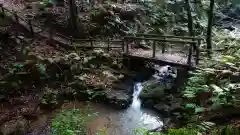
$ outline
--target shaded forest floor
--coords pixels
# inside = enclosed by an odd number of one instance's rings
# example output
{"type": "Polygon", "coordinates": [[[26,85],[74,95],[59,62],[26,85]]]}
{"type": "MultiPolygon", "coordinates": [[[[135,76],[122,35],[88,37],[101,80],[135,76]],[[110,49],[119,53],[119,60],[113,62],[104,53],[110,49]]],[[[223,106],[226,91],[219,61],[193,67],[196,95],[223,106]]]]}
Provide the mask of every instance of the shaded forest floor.
{"type": "MultiPolygon", "coordinates": [[[[118,52],[116,56],[106,53],[101,50],[96,50],[94,51],[90,50],[72,51],[66,50],[60,47],[55,43],[50,42],[46,39],[42,38],[37,38],[28,45],[24,44],[19,44],[13,37],[9,37],[8,33],[3,32],[3,39],[9,39],[2,42],[0,50],[1,54],[0,73],[0,80],[4,79],[6,74],[13,70],[17,67],[17,75],[27,71],[31,73],[35,73],[35,71],[30,70],[32,67],[40,70],[32,76],[28,76],[28,80],[24,83],[30,83],[30,86],[20,83],[15,80],[10,81],[11,85],[8,89],[12,90],[3,94],[4,96],[0,97],[1,101],[0,114],[0,123],[10,124],[10,127],[14,127],[12,123],[17,123],[16,128],[19,124],[26,123],[22,125],[28,124],[28,121],[36,120],[41,114],[46,112],[41,112],[40,106],[46,107],[45,105],[55,108],[63,98],[56,96],[62,92],[64,96],[68,95],[75,95],[80,91],[77,91],[73,88],[87,89],[83,95],[87,93],[88,97],[95,96],[93,93],[100,91],[91,89],[95,87],[99,89],[109,90],[116,85],[121,84],[122,78],[128,74],[133,74],[121,65],[121,59],[113,59],[117,56],[122,56],[118,52]],[[54,79],[46,79],[44,75],[45,72],[49,73],[55,77],[54,79]],[[30,80],[34,80],[35,79],[41,83],[37,85],[32,85],[30,80]],[[36,62],[32,64],[27,63],[32,59],[36,62]],[[99,60],[99,61],[105,63],[94,63],[99,60]],[[75,80],[79,81],[76,84],[75,80]],[[29,64],[31,68],[27,67],[29,64]],[[42,70],[44,74],[41,74],[42,70]]],[[[65,13],[67,12],[57,8],[49,9],[52,14],[46,17],[46,12],[37,12],[38,8],[34,9],[28,9],[23,12],[19,12],[19,16],[24,17],[28,14],[35,19],[35,23],[42,27],[47,29],[53,25],[51,22],[49,25],[49,20],[42,20],[40,19],[51,17],[54,13],[54,20],[59,20],[58,24],[62,24],[60,26],[56,26],[56,30],[67,35],[66,30],[66,22],[65,13]],[[35,13],[40,13],[40,15],[36,15],[35,13]]],[[[233,125],[239,125],[239,119],[231,121],[223,116],[219,118],[227,119],[225,120],[233,125]]],[[[9,26],[7,31],[11,33],[15,27],[9,26]]],[[[20,8],[14,8],[19,11],[24,11],[20,8]]],[[[122,93],[119,91],[113,91],[117,93],[122,93]]],[[[114,93],[112,97],[117,97],[114,93]]],[[[3,24],[3,28],[7,27],[3,24]]],[[[124,89],[123,87],[117,89],[124,89]]],[[[72,99],[76,97],[73,96],[72,99]]]]}

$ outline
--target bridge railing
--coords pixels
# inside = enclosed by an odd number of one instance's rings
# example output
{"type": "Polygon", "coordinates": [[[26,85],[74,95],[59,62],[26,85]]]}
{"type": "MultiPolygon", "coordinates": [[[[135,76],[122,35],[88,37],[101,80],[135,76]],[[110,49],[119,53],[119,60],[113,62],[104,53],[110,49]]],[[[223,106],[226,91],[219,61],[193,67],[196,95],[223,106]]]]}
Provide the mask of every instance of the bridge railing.
{"type": "MultiPolygon", "coordinates": [[[[127,54],[129,53],[128,40],[132,39],[137,40],[150,40],[154,41],[153,45],[152,46],[153,50],[152,51],[152,57],[154,58],[156,54],[156,41],[162,42],[164,43],[168,42],[171,43],[175,43],[190,44],[187,63],[190,65],[191,64],[192,54],[192,46],[195,46],[200,45],[203,38],[197,37],[190,37],[174,36],[168,35],[170,36],[165,35],[147,34],[141,34],[139,33],[135,35],[139,36],[141,37],[127,36],[122,39],[124,40],[97,40],[92,38],[88,39],[75,39],[71,37],[67,37],[61,34],[57,33],[53,33],[53,29],[44,29],[34,24],[30,18],[21,18],[16,12],[8,10],[9,9],[4,8],[2,4],[0,4],[0,6],[1,14],[3,18],[6,16],[10,16],[12,20],[22,25],[29,30],[32,37],[34,37],[36,33],[37,34],[43,33],[41,34],[44,35],[48,34],[50,36],[46,36],[47,38],[52,39],[54,34],[68,41],[69,46],[73,48],[76,47],[85,47],[83,46],[77,46],[73,45],[73,42],[90,42],[90,47],[93,48],[107,48],[107,50],[110,50],[110,48],[122,48],[123,51],[127,54]],[[94,42],[105,42],[107,43],[107,47],[94,46],[94,42]],[[119,46],[111,46],[111,42],[112,43],[116,42],[122,44],[119,46]],[[177,38],[182,39],[186,39],[184,40],[173,40],[177,38]],[[192,40],[194,41],[186,41],[187,39],[192,40]],[[35,30],[39,28],[39,31],[35,30]],[[148,38],[150,37],[155,37],[153,38],[148,38]],[[23,22],[24,24],[20,23],[23,22]]],[[[196,64],[198,64],[199,56],[199,51],[198,47],[196,47],[196,64]]],[[[165,52],[166,44],[162,44],[162,53],[164,53],[165,52]]],[[[19,34],[17,31],[16,36],[19,34]]]]}
{"type": "MultiPolygon", "coordinates": [[[[192,64],[192,50],[193,46],[196,46],[197,42],[197,41],[180,40],[173,39],[159,38],[155,38],[139,37],[131,36],[128,36],[124,37],[124,42],[125,46],[124,53],[128,55],[129,55],[129,41],[132,40],[144,40],[153,41],[152,48],[152,58],[155,58],[156,54],[156,42],[171,43],[190,44],[189,45],[189,49],[188,53],[187,64],[190,65],[192,64]]],[[[162,44],[162,53],[165,53],[166,44],[162,44]]],[[[199,56],[199,54],[200,53],[196,54],[196,64],[198,64],[199,56]]]]}
{"type": "MultiPolygon", "coordinates": [[[[72,39],[72,42],[78,43],[81,42],[88,42],[90,43],[88,47],[91,48],[97,48],[108,49],[106,50],[110,51],[110,49],[118,48],[122,50],[124,50],[124,46],[123,42],[124,44],[123,40],[118,40],[102,39],[104,40],[100,39],[96,39],[91,38],[87,39],[72,39]],[[99,43],[107,43],[103,45],[96,45],[97,41],[99,43]]],[[[81,45],[73,45],[74,47],[78,48],[87,47],[85,46],[84,46],[80,44],[81,45]]]]}
{"type": "Polygon", "coordinates": [[[150,37],[154,37],[158,38],[156,37],[167,39],[180,39],[184,40],[197,41],[197,42],[196,46],[193,46],[193,48],[196,54],[196,64],[198,64],[199,60],[200,50],[200,46],[205,39],[199,36],[194,37],[188,36],[182,36],[166,35],[150,34],[138,33],[134,35],[137,35],[135,36],[150,37]]]}
{"type": "Polygon", "coordinates": [[[201,37],[197,37],[185,36],[179,36],[169,35],[165,35],[151,34],[137,33],[134,35],[138,36],[151,37],[155,37],[170,38],[174,38],[187,39],[191,39],[200,40],[200,41],[205,39],[201,37]]]}

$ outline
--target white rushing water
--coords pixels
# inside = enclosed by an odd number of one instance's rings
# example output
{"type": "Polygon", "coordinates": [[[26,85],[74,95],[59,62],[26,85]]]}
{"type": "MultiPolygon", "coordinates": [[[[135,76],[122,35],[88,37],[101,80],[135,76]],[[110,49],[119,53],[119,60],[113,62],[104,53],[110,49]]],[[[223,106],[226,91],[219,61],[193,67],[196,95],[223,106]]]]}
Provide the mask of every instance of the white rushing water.
{"type": "Polygon", "coordinates": [[[134,130],[137,128],[141,128],[152,129],[162,126],[163,124],[162,120],[152,111],[150,110],[141,108],[141,101],[139,98],[139,96],[143,88],[142,84],[140,83],[135,83],[134,87],[133,98],[132,103],[128,109],[121,113],[122,114],[121,118],[120,123],[122,123],[122,126],[124,133],[122,134],[127,135],[132,135],[134,130]]]}
{"type": "Polygon", "coordinates": [[[229,36],[238,40],[240,39],[240,24],[235,24],[234,27],[235,29],[233,31],[227,30],[229,29],[224,29],[224,32],[229,36]]]}
{"type": "Polygon", "coordinates": [[[134,89],[132,103],[129,109],[131,109],[140,110],[141,106],[141,102],[139,98],[139,96],[143,88],[142,84],[141,83],[137,83],[134,85],[134,89]]]}
{"type": "MultiPolygon", "coordinates": [[[[130,106],[127,109],[123,110],[116,110],[108,106],[106,106],[99,104],[94,103],[90,104],[90,106],[93,110],[94,111],[99,112],[99,114],[97,118],[88,124],[88,130],[94,133],[88,135],[96,135],[96,131],[100,129],[105,129],[106,133],[106,135],[135,135],[134,133],[136,129],[140,128],[149,129],[149,130],[157,128],[163,126],[163,123],[161,118],[158,113],[157,113],[150,109],[148,109],[141,107],[141,101],[139,98],[139,96],[143,88],[142,83],[135,83],[134,85],[132,102],[130,106]]],[[[141,134],[136,134],[139,135],[141,134]]]]}

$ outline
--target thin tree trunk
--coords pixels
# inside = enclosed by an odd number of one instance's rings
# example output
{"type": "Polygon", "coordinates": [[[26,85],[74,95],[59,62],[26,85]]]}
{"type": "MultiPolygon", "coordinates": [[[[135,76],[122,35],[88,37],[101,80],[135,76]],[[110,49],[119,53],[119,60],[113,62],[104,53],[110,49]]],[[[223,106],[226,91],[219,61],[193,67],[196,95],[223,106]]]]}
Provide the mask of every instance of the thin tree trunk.
{"type": "MultiPolygon", "coordinates": [[[[185,4],[187,12],[188,20],[188,24],[189,36],[190,36],[194,37],[195,35],[193,29],[193,20],[191,12],[190,4],[189,0],[185,0],[185,4]]],[[[192,44],[190,48],[189,46],[189,53],[188,60],[188,64],[191,64],[192,54],[193,49],[194,51],[198,51],[197,50],[196,44],[192,44]]],[[[194,42],[194,39],[193,40],[194,42]]]]}
{"type": "Polygon", "coordinates": [[[208,13],[208,20],[207,35],[206,39],[207,45],[208,55],[210,56],[211,55],[212,43],[212,31],[213,17],[214,3],[216,1],[212,0],[210,1],[210,5],[208,13]]]}
{"type": "Polygon", "coordinates": [[[185,4],[187,12],[188,20],[188,24],[189,36],[196,36],[194,35],[193,26],[193,20],[191,12],[190,4],[189,0],[185,0],[185,4]]]}
{"type": "Polygon", "coordinates": [[[75,0],[68,0],[69,8],[69,17],[70,15],[69,21],[69,25],[74,35],[75,34],[77,33],[77,19],[76,21],[77,17],[76,5],[75,0]]]}

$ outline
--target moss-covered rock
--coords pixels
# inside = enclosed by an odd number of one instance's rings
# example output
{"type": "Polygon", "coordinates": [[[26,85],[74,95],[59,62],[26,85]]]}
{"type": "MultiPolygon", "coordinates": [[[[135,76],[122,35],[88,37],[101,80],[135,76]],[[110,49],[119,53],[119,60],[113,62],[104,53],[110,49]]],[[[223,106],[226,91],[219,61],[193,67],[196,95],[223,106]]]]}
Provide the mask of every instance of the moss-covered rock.
{"type": "Polygon", "coordinates": [[[164,94],[164,90],[169,89],[171,89],[173,85],[175,78],[176,80],[177,75],[177,71],[176,69],[171,67],[167,65],[167,66],[158,67],[156,68],[156,72],[152,77],[151,79],[145,82],[144,82],[143,86],[143,90],[141,91],[140,96],[142,98],[161,98],[164,94]]]}
{"type": "Polygon", "coordinates": [[[164,89],[163,85],[160,85],[162,84],[158,81],[154,79],[152,79],[144,83],[144,87],[140,94],[140,98],[158,98],[164,95],[164,89]]]}

